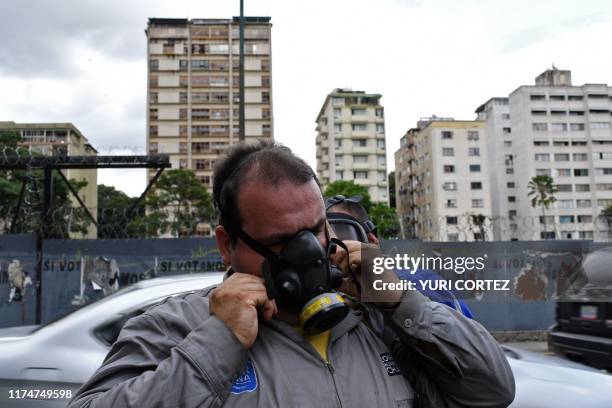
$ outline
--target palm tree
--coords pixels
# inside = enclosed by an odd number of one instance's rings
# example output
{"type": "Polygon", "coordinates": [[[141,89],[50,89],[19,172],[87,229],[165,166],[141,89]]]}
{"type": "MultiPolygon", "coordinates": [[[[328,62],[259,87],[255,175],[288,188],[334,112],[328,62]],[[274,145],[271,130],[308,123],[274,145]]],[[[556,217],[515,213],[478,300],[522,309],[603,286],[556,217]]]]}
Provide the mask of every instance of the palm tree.
{"type": "Polygon", "coordinates": [[[553,178],[547,175],[540,175],[532,177],[528,184],[529,191],[528,196],[531,197],[531,204],[533,208],[540,206],[542,210],[542,214],[544,227],[544,232],[546,232],[546,215],[545,211],[556,199],[554,195],[557,191],[553,178]]]}

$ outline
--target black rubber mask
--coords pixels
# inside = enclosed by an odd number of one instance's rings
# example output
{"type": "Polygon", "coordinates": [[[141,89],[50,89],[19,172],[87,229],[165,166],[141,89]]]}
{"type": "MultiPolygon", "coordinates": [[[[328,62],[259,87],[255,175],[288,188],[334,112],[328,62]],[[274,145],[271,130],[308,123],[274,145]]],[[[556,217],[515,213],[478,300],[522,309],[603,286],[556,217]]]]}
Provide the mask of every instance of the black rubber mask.
{"type": "Polygon", "coordinates": [[[330,256],[334,253],[338,245],[346,248],[342,242],[334,238],[329,239],[329,247],[325,250],[315,235],[307,230],[300,231],[285,243],[278,255],[240,229],[239,236],[248,246],[265,258],[262,267],[262,275],[264,279],[268,297],[275,300],[281,306],[285,305],[297,309],[301,309],[300,317],[304,330],[308,334],[316,334],[329,329],[337,324],[345,317],[349,310],[341,296],[334,291],[342,284],[342,270],[331,263],[330,256]]]}

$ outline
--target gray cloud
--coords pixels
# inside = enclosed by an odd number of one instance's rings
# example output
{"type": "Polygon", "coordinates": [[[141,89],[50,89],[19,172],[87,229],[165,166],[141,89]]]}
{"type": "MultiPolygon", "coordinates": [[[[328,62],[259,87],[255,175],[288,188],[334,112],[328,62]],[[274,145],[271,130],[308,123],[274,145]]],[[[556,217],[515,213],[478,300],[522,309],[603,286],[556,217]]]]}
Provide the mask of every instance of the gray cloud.
{"type": "Polygon", "coordinates": [[[78,73],[75,58],[88,58],[82,55],[76,56],[72,51],[78,46],[84,46],[112,57],[125,60],[144,58],[146,44],[143,31],[147,22],[141,15],[141,8],[145,3],[141,1],[124,2],[111,5],[107,2],[89,0],[73,1],[68,0],[48,1],[22,0],[0,2],[0,14],[3,19],[0,29],[0,38],[4,39],[0,52],[0,72],[5,76],[25,78],[37,77],[68,78],[78,73]]]}

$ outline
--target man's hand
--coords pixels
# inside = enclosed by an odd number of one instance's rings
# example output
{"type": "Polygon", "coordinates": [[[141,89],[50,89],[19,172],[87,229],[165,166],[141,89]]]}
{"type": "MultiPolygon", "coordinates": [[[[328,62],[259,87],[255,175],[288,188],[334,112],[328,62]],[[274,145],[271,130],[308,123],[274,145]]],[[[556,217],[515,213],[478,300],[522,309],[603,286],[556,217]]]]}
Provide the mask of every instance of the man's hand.
{"type": "MultiPolygon", "coordinates": [[[[381,307],[395,307],[400,300],[402,292],[398,291],[375,291],[371,288],[363,287],[365,285],[370,285],[375,275],[370,275],[364,278],[364,274],[373,274],[372,270],[367,270],[363,265],[369,263],[361,257],[365,255],[369,258],[382,255],[379,247],[373,244],[368,244],[357,241],[346,240],[342,242],[348,247],[348,257],[346,252],[342,247],[337,250],[336,254],[332,255],[332,261],[344,271],[343,283],[339,290],[354,297],[359,298],[359,293],[358,293],[352,277],[348,271],[349,262],[351,270],[362,287],[362,296],[360,300],[375,304],[381,307]]],[[[400,282],[394,270],[387,270],[381,275],[376,275],[376,278],[389,283],[400,282]]]]}
{"type": "Polygon", "coordinates": [[[277,306],[273,300],[268,299],[263,279],[257,276],[241,273],[234,273],[211,292],[210,298],[210,313],[215,315],[227,325],[246,348],[251,347],[257,337],[258,329],[258,310],[261,310],[264,320],[270,320],[278,311],[277,306]]]}

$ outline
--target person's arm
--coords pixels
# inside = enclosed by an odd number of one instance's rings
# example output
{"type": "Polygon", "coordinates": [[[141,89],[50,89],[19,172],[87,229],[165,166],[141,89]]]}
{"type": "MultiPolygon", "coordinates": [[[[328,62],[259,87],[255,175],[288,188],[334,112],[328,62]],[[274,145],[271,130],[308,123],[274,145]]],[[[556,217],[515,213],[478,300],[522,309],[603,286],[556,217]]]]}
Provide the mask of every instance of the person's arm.
{"type": "Polygon", "coordinates": [[[186,407],[220,407],[230,391],[234,376],[242,370],[246,363],[247,350],[225,323],[215,316],[208,316],[184,337],[171,334],[177,332],[176,327],[169,327],[167,320],[154,313],[147,312],[128,321],[103,364],[88,382],[82,386],[71,402],[69,408],[186,407]]]}
{"type": "Polygon", "coordinates": [[[515,388],[514,377],[502,349],[483,326],[447,306],[432,301],[417,291],[406,291],[398,305],[392,308],[386,309],[368,305],[371,324],[387,344],[402,366],[418,395],[436,407],[506,407],[514,400],[515,388]]]}

